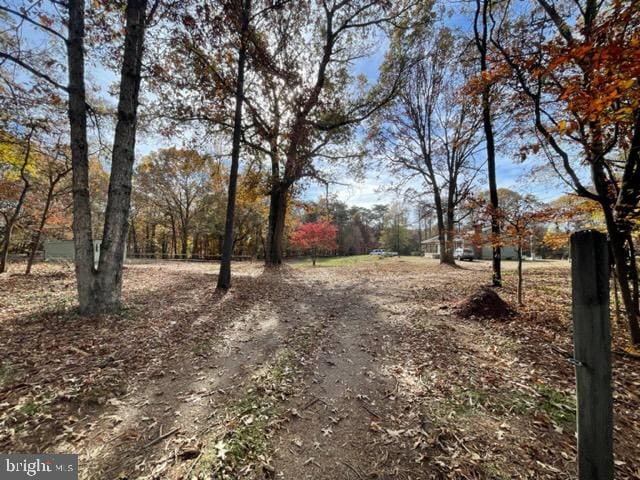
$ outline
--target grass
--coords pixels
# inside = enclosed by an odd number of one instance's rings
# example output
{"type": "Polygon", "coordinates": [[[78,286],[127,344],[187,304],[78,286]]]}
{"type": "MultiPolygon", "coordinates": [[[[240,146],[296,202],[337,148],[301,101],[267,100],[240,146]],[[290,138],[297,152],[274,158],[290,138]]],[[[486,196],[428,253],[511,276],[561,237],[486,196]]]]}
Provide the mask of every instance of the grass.
{"type": "Polygon", "coordinates": [[[263,478],[264,470],[269,463],[269,438],[274,420],[281,414],[278,403],[290,393],[290,377],[295,371],[295,355],[286,348],[278,352],[273,362],[254,376],[253,384],[233,406],[230,412],[232,419],[227,425],[227,431],[214,443],[207,446],[191,478],[214,478],[222,480],[235,480],[241,478],[263,478]]]}
{"type": "MultiPolygon", "coordinates": [[[[316,267],[337,267],[348,266],[366,262],[376,261],[380,259],[380,257],[367,255],[354,255],[356,256],[333,257],[321,257],[316,260],[316,267]]],[[[312,263],[310,258],[299,261],[296,261],[296,266],[308,267],[312,267],[312,263]]]]}
{"type": "MultiPolygon", "coordinates": [[[[437,261],[427,257],[415,256],[387,257],[383,257],[365,254],[365,255],[342,256],[330,257],[319,257],[316,261],[316,267],[347,267],[362,264],[380,262],[392,260],[409,261],[420,262],[437,263],[437,261]]],[[[531,268],[558,268],[566,266],[566,262],[555,260],[537,260],[533,262],[529,261],[523,263],[523,267],[526,271],[531,268]]],[[[517,261],[503,260],[503,268],[505,276],[516,275],[517,261]]],[[[306,258],[299,260],[295,260],[291,263],[296,267],[313,268],[311,258],[306,258]]],[[[489,261],[475,260],[476,263],[489,261]]]]}
{"type": "Polygon", "coordinates": [[[267,431],[274,407],[272,402],[267,402],[254,392],[243,397],[234,407],[233,412],[237,417],[228,425],[229,429],[223,437],[213,444],[207,446],[198,465],[197,474],[191,478],[218,478],[222,480],[229,480],[239,478],[239,472],[250,469],[264,459],[267,452],[267,431]]]}
{"type": "MultiPolygon", "coordinates": [[[[380,262],[392,261],[400,259],[400,261],[424,261],[424,257],[412,256],[390,257],[385,257],[367,254],[367,255],[340,256],[332,257],[322,257],[317,259],[316,264],[317,267],[346,267],[361,264],[380,262]]],[[[307,259],[295,261],[295,266],[312,267],[312,263],[310,258],[307,259]]]]}
{"type": "Polygon", "coordinates": [[[24,415],[28,417],[34,416],[42,410],[42,404],[34,401],[29,401],[23,404],[18,407],[17,411],[24,415]]]}
{"type": "Polygon", "coordinates": [[[466,415],[474,414],[480,409],[485,410],[497,415],[513,414],[523,416],[533,416],[540,413],[546,414],[551,421],[565,432],[575,432],[576,424],[576,405],[573,397],[550,386],[543,384],[538,384],[534,386],[538,396],[516,391],[491,392],[478,389],[471,389],[458,392],[455,396],[456,400],[455,410],[457,414],[466,415]]]}
{"type": "Polygon", "coordinates": [[[576,403],[573,397],[551,387],[543,384],[540,384],[535,387],[542,397],[538,402],[539,408],[547,414],[555,424],[563,429],[563,431],[574,432],[576,427],[576,403]]]}
{"type": "Polygon", "coordinates": [[[499,415],[505,415],[509,414],[524,415],[535,410],[536,405],[534,400],[529,395],[519,392],[490,392],[483,390],[475,389],[471,389],[459,393],[457,396],[459,401],[456,409],[457,413],[464,415],[474,413],[480,408],[485,409],[490,412],[499,415]]]}

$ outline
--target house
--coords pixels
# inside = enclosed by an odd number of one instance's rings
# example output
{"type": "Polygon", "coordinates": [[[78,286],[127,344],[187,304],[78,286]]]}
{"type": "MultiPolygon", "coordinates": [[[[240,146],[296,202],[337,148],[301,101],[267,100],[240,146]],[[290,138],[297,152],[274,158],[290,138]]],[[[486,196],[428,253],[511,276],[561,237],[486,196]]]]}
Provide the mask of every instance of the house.
{"type": "MultiPolygon", "coordinates": [[[[458,248],[472,248],[474,251],[475,258],[479,259],[488,260],[492,259],[493,255],[492,247],[489,242],[483,239],[483,242],[481,246],[474,245],[472,241],[461,236],[456,236],[453,241],[454,245],[454,251],[458,248]]],[[[421,248],[424,256],[435,258],[439,258],[440,254],[439,236],[435,236],[421,242],[421,248]]],[[[507,260],[513,260],[517,259],[517,248],[511,245],[503,245],[501,249],[501,258],[507,260]]]]}
{"type": "MultiPolygon", "coordinates": [[[[432,237],[421,242],[421,248],[424,256],[435,258],[439,258],[440,254],[440,245],[439,238],[436,234],[436,236],[432,237]]],[[[461,237],[454,237],[454,250],[460,247],[464,247],[464,239],[461,237]]]]}

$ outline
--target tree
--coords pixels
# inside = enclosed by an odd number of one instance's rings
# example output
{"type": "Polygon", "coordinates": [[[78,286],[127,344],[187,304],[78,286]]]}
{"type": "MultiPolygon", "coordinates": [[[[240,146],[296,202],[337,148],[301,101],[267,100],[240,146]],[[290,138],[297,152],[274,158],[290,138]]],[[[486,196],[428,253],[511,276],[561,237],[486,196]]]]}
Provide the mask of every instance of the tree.
{"type": "Polygon", "coordinates": [[[375,248],[377,237],[370,223],[372,214],[368,209],[360,207],[350,207],[344,203],[334,198],[322,198],[315,202],[305,202],[301,204],[302,213],[299,215],[303,223],[314,222],[322,219],[329,220],[337,228],[336,240],[337,244],[336,249],[336,255],[351,255],[367,253],[370,249],[375,248]]]}
{"type": "Polygon", "coordinates": [[[568,256],[571,232],[587,229],[594,229],[606,232],[606,225],[599,204],[591,200],[575,195],[564,195],[549,203],[554,212],[553,224],[549,226],[545,232],[542,240],[543,245],[553,252],[559,252],[563,257],[568,256]]]}
{"type": "MultiPolygon", "coordinates": [[[[44,164],[48,163],[50,150],[55,150],[53,138],[63,136],[58,125],[64,122],[62,109],[54,86],[42,77],[25,75],[21,65],[17,67],[4,52],[13,51],[22,59],[26,58],[35,63],[56,65],[55,48],[49,45],[32,48],[17,34],[25,26],[24,15],[8,6],[0,5],[0,102],[0,196],[4,235],[0,240],[0,272],[5,270],[7,257],[15,232],[28,232],[38,213],[33,204],[40,193],[40,183],[43,178],[44,164]]],[[[23,241],[29,235],[22,235],[23,241]]]]}
{"type": "MultiPolygon", "coordinates": [[[[174,250],[176,249],[178,232],[180,236],[180,258],[187,258],[194,220],[200,209],[204,208],[205,198],[213,187],[212,179],[215,175],[213,158],[207,155],[202,155],[194,150],[172,148],[155,151],[143,158],[136,172],[136,183],[140,188],[140,194],[145,196],[147,203],[153,205],[156,213],[161,212],[165,219],[169,219],[172,231],[174,250]]],[[[160,223],[158,218],[155,223],[160,223]]]]}
{"type": "MultiPolygon", "coordinates": [[[[547,221],[551,218],[553,211],[531,195],[522,195],[509,189],[499,189],[498,193],[501,207],[498,213],[498,217],[502,224],[500,228],[516,247],[518,264],[517,271],[517,300],[519,305],[524,305],[523,278],[522,262],[523,258],[523,249],[534,232],[534,228],[542,222],[547,221]]],[[[492,220],[494,215],[493,205],[490,205],[489,212],[492,220]]]]}
{"type": "Polygon", "coordinates": [[[399,203],[391,206],[390,210],[385,217],[385,222],[379,240],[380,245],[388,251],[394,251],[401,255],[407,255],[418,249],[412,243],[412,233],[409,229],[407,223],[407,213],[399,203]]]}
{"type": "Polygon", "coordinates": [[[337,230],[334,225],[326,221],[317,221],[319,222],[306,223],[299,226],[290,236],[290,241],[293,247],[310,253],[313,266],[315,266],[318,253],[330,251],[336,248],[336,236],[337,230]]]}
{"type": "Polygon", "coordinates": [[[70,193],[68,188],[59,189],[60,184],[67,176],[71,170],[67,153],[67,146],[63,145],[59,141],[47,152],[42,154],[41,163],[38,168],[43,179],[38,186],[43,190],[41,193],[44,200],[38,224],[32,235],[32,241],[25,271],[26,276],[30,274],[37,250],[40,244],[41,237],[50,215],[51,208],[57,196],[70,193]]]}
{"type": "Polygon", "coordinates": [[[423,184],[427,195],[431,196],[437,222],[441,263],[454,264],[453,249],[457,208],[469,194],[478,173],[474,158],[481,140],[478,135],[481,119],[479,110],[462,90],[468,75],[467,61],[464,55],[463,43],[448,29],[444,28],[412,47],[415,59],[407,70],[396,98],[376,116],[372,136],[377,150],[405,183],[417,177],[423,184]]]}
{"type": "Polygon", "coordinates": [[[225,223],[217,288],[225,290],[231,286],[231,260],[235,244],[234,231],[241,147],[246,128],[243,119],[243,108],[245,101],[245,85],[251,69],[270,68],[265,53],[264,39],[256,26],[274,11],[282,8],[292,0],[192,0],[184,10],[179,11],[165,33],[172,40],[166,43],[162,35],[156,44],[159,54],[152,70],[158,74],[152,83],[157,93],[159,114],[167,121],[175,125],[199,123],[208,137],[223,139],[226,145],[229,130],[231,134],[230,170],[228,181],[225,223]],[[173,64],[186,64],[190,67],[178,71],[166,66],[173,64]],[[234,98],[233,109],[228,100],[234,98]]]}
{"type": "Polygon", "coordinates": [[[606,224],[632,342],[640,344],[640,299],[637,268],[632,234],[633,222],[638,217],[640,200],[640,46],[637,36],[637,27],[640,20],[640,4],[636,2],[599,2],[588,0],[574,2],[537,0],[533,9],[524,13],[516,6],[500,17],[494,12],[490,12],[493,28],[492,43],[509,69],[518,94],[527,102],[520,102],[531,118],[547,161],[560,178],[578,195],[597,202],[601,207],[606,224]],[[581,177],[578,161],[588,168],[591,178],[590,186],[581,177]],[[576,161],[574,152],[580,152],[576,161]]]}
{"type": "Polygon", "coordinates": [[[247,53],[247,47],[251,10],[251,0],[242,0],[242,6],[237,10],[240,12],[239,19],[235,21],[240,24],[239,32],[240,42],[238,54],[233,131],[231,162],[224,236],[220,268],[217,285],[218,289],[227,290],[231,285],[231,260],[235,241],[233,232],[236,203],[236,196],[242,129],[242,109],[244,93],[244,76],[247,53]]]}
{"type": "Polygon", "coordinates": [[[27,194],[33,185],[31,177],[33,170],[32,139],[35,127],[31,127],[23,138],[19,139],[4,135],[0,140],[0,152],[3,168],[0,186],[5,190],[0,207],[0,213],[4,220],[2,241],[0,245],[0,273],[5,272],[7,260],[12,234],[24,206],[27,194]]]}
{"type": "Polygon", "coordinates": [[[491,81],[489,62],[490,53],[489,48],[490,39],[489,22],[489,17],[491,6],[493,0],[475,0],[476,6],[473,25],[475,43],[479,56],[479,60],[481,91],[482,116],[487,158],[487,168],[491,207],[493,212],[491,216],[492,244],[492,280],[494,288],[502,286],[501,269],[500,224],[498,219],[499,201],[496,178],[496,154],[492,110],[492,91],[495,83],[491,81]]]}
{"type": "Polygon", "coordinates": [[[370,87],[364,82],[354,83],[348,67],[364,53],[358,46],[370,39],[374,30],[390,29],[395,20],[404,27],[409,26],[409,18],[417,23],[426,21],[424,13],[430,9],[429,3],[406,0],[391,3],[382,1],[360,0],[344,1],[293,2],[273,16],[267,26],[268,50],[272,65],[276,66],[280,74],[274,75],[272,70],[262,70],[245,97],[245,105],[254,128],[253,135],[246,135],[246,142],[251,148],[265,156],[270,167],[269,197],[270,203],[266,258],[267,265],[276,266],[281,263],[287,208],[294,185],[305,177],[324,180],[314,160],[320,158],[327,161],[349,160],[361,156],[362,152],[347,149],[355,126],[370,116],[395,95],[398,79],[390,74],[376,86],[370,87]]]}
{"type": "MultiPolygon", "coordinates": [[[[42,80],[68,95],[67,111],[69,122],[72,171],[75,257],[77,287],[80,311],[86,314],[115,311],[120,308],[124,251],[128,228],[131,192],[131,181],[135,152],[138,104],[141,81],[146,27],[159,4],[156,0],[148,10],[148,0],[126,0],[123,10],[118,4],[96,2],[97,17],[91,25],[110,30],[106,38],[123,38],[121,56],[114,54],[120,61],[119,94],[112,152],[108,197],[98,266],[94,266],[91,202],[89,182],[88,117],[96,112],[89,107],[86,91],[85,73],[87,48],[85,10],[85,0],[70,0],[57,5],[56,10],[65,13],[57,26],[46,8],[39,3],[33,4],[31,9],[14,10],[4,7],[3,11],[22,20],[21,24],[38,29],[41,34],[48,35],[52,41],[64,46],[66,50],[66,73],[69,81],[66,86],[56,79],[58,62],[45,63],[41,66],[31,62],[31,56],[25,55],[18,40],[13,51],[3,45],[0,57],[14,63],[34,77],[42,80]],[[117,22],[123,17],[124,23],[121,29],[117,22]],[[65,25],[68,35],[63,35],[65,25]]],[[[16,38],[23,38],[18,30],[16,38]]]]}

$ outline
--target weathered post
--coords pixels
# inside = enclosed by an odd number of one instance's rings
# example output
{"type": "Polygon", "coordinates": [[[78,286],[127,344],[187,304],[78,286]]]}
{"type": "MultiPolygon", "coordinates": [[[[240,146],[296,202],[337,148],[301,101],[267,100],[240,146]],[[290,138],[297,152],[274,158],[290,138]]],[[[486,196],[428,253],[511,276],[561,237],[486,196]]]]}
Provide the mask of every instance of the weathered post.
{"type": "Polygon", "coordinates": [[[578,470],[579,480],[613,480],[613,414],[611,376],[611,340],[609,306],[609,274],[608,249],[605,235],[596,231],[588,230],[574,233],[571,237],[572,275],[574,358],[576,373],[577,396],[578,470]]]}

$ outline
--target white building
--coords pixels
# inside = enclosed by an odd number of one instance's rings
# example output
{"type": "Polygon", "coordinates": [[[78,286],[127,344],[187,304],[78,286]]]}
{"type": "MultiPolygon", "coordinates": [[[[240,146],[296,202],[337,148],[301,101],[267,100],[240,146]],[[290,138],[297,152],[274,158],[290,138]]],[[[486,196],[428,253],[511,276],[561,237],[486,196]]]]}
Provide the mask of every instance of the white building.
{"type": "MultiPolygon", "coordinates": [[[[458,248],[472,248],[476,259],[491,260],[493,257],[493,252],[492,247],[488,242],[484,242],[480,247],[474,246],[471,241],[460,236],[456,236],[453,241],[454,245],[454,251],[458,248]]],[[[438,236],[434,236],[421,242],[421,247],[425,256],[435,258],[439,258],[440,254],[440,245],[438,236]]],[[[517,259],[517,250],[514,246],[508,245],[503,245],[501,248],[501,258],[507,260],[513,260],[517,259]]]]}
{"type": "MultiPolygon", "coordinates": [[[[63,260],[70,261],[75,261],[75,252],[73,240],[45,240],[44,245],[44,257],[45,261],[59,261],[63,260]]],[[[93,240],[94,263],[97,267],[98,264],[100,253],[101,240],[93,240]]],[[[124,256],[126,259],[126,244],[124,256]]]]}

